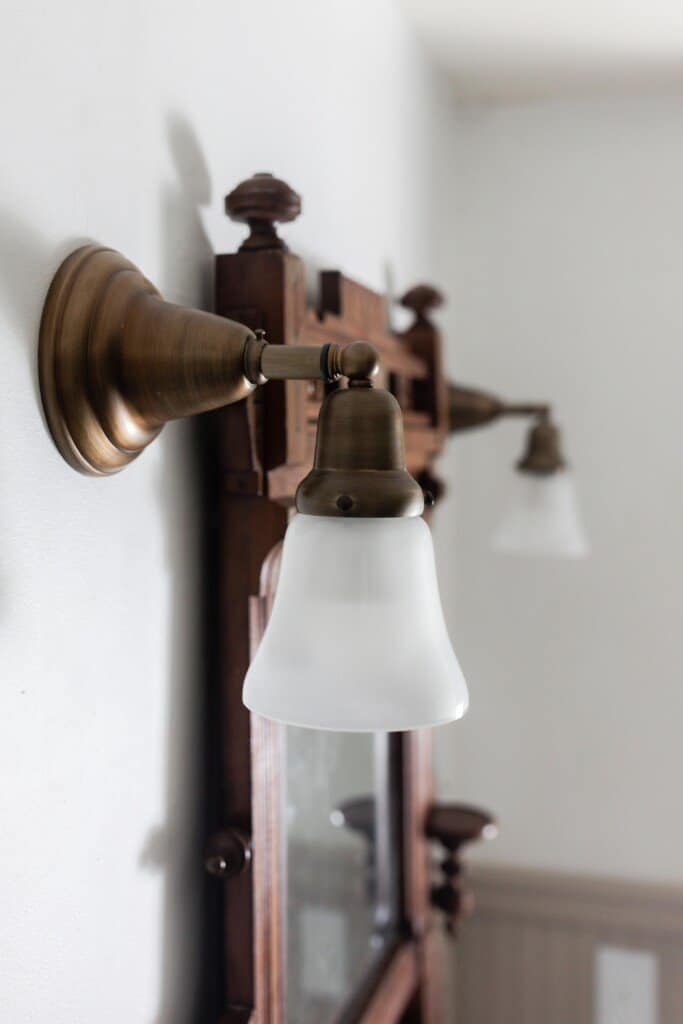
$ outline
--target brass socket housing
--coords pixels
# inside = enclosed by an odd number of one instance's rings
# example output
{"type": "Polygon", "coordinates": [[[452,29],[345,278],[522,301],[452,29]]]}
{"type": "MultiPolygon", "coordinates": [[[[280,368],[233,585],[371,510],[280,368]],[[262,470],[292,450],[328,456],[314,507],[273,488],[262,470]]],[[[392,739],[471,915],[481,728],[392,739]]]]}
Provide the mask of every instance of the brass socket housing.
{"type": "Polygon", "coordinates": [[[406,469],[401,409],[397,401],[387,390],[371,388],[369,381],[352,381],[348,388],[336,390],[326,397],[319,415],[314,467],[299,485],[296,496],[296,507],[299,512],[312,515],[354,518],[379,517],[420,516],[424,508],[423,491],[406,469]]]}
{"type": "Polygon", "coordinates": [[[550,475],[564,468],[565,464],[561,449],[560,431],[548,417],[543,417],[528,431],[526,451],[515,467],[521,472],[543,476],[550,475]]]}

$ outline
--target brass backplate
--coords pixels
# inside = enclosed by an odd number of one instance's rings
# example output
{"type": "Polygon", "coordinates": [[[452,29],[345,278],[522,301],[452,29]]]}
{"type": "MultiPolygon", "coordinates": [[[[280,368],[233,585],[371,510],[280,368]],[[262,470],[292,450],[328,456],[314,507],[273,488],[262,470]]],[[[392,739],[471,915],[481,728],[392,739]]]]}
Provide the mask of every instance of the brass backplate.
{"type": "MultiPolygon", "coordinates": [[[[112,442],[93,403],[88,359],[89,347],[96,331],[99,337],[120,331],[128,309],[140,296],[157,296],[158,292],[133,264],[113,250],[94,245],[87,245],[73,252],[61,265],[50,286],[42,316],[39,345],[39,374],[41,395],[47,421],[57,448],[70,465],[84,473],[102,475],[115,473],[133,460],[159,432],[160,427],[148,428],[141,424],[135,443],[124,449],[112,442]]],[[[128,416],[128,411],[122,406],[120,416],[128,416]]]]}

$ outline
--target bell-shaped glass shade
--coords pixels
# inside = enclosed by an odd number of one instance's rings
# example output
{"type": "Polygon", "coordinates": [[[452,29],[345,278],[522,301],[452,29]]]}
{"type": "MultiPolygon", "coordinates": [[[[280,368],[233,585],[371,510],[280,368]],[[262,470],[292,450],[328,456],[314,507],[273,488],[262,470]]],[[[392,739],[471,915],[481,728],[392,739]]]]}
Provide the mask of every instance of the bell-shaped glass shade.
{"type": "Polygon", "coordinates": [[[574,478],[570,471],[562,469],[547,475],[518,472],[514,474],[514,494],[502,522],[493,537],[492,544],[495,550],[511,554],[543,555],[552,557],[581,558],[587,555],[589,549],[580,516],[574,478]]]}
{"type": "Polygon", "coordinates": [[[468,704],[467,688],[447,633],[440,602],[431,533],[420,517],[346,518],[296,514],[285,537],[279,581],[270,620],[245,681],[243,699],[246,706],[258,714],[287,724],[340,731],[383,731],[408,730],[450,722],[463,716],[468,704]]]}

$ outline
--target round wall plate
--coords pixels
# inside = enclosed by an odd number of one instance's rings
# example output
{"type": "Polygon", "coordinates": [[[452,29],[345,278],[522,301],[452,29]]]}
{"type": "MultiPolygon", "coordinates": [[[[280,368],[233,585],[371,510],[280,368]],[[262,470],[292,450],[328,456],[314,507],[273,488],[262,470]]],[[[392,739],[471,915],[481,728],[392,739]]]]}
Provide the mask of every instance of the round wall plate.
{"type": "MultiPolygon", "coordinates": [[[[48,425],[57,448],[70,465],[83,473],[101,475],[114,474],[133,460],[159,432],[160,428],[146,429],[141,425],[136,440],[130,447],[122,448],[113,443],[106,428],[106,416],[99,411],[94,401],[95,352],[99,359],[115,348],[131,304],[143,296],[157,296],[158,292],[136,267],[116,251],[96,245],[87,245],[73,252],[60,266],[50,286],[42,316],[39,345],[39,376],[41,396],[48,425]]],[[[130,418],[130,411],[120,402],[120,416],[130,418]]],[[[107,411],[109,417],[116,412],[115,395],[107,411]]]]}

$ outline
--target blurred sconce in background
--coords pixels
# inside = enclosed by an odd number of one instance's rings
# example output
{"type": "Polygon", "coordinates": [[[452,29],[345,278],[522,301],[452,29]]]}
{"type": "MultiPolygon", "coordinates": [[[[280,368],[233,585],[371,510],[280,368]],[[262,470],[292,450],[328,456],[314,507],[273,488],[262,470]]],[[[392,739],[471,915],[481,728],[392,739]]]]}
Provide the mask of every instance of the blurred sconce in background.
{"type": "MultiPolygon", "coordinates": [[[[528,434],[526,450],[517,464],[508,508],[492,539],[493,548],[499,552],[569,558],[584,558],[589,551],[579,511],[574,478],[563,456],[559,429],[552,420],[550,404],[544,403],[511,403],[489,392],[455,383],[447,385],[448,423],[450,433],[460,433],[513,416],[528,417],[533,421],[528,434]]],[[[443,297],[437,289],[423,284],[410,289],[400,300],[401,305],[415,313],[416,322],[412,329],[421,326],[426,330],[435,330],[428,316],[430,310],[442,305],[443,297]]]]}
{"type": "Polygon", "coordinates": [[[581,518],[574,475],[566,464],[561,452],[559,430],[552,422],[548,413],[543,413],[529,431],[526,451],[516,466],[508,508],[492,538],[493,549],[508,554],[525,554],[577,559],[588,556],[589,549],[581,518]]]}

